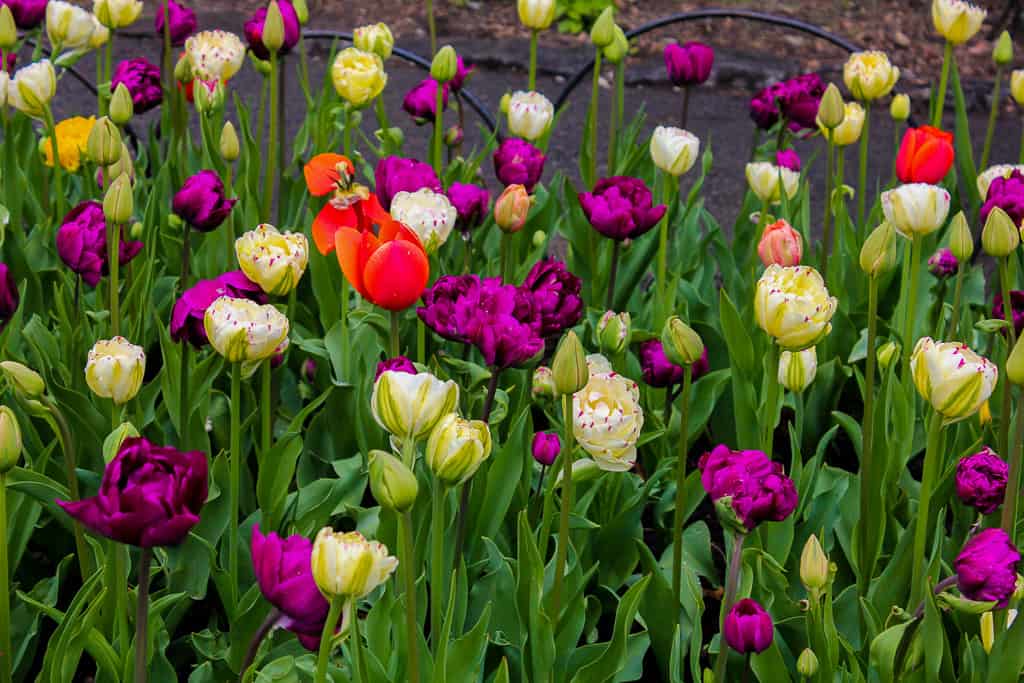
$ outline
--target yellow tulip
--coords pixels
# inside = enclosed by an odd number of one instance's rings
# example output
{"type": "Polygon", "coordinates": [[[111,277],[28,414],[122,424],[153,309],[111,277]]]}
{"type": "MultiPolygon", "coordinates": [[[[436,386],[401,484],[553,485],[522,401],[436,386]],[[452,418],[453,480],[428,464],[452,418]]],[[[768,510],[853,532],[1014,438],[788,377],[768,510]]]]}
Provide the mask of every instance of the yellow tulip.
{"type": "Polygon", "coordinates": [[[1011,73],[1010,86],[1011,95],[1016,103],[1020,106],[1024,106],[1024,69],[1020,70],[1015,70],[1011,73]]]}
{"type": "Polygon", "coordinates": [[[454,413],[449,413],[438,422],[431,433],[425,448],[425,462],[435,477],[448,486],[457,486],[464,483],[473,476],[482,462],[488,458],[492,449],[491,435],[487,424],[479,420],[467,420],[454,413]]]}
{"type": "Polygon", "coordinates": [[[751,162],[746,165],[745,172],[749,187],[760,200],[772,203],[780,203],[783,190],[789,199],[793,198],[798,191],[800,174],[788,168],[768,162],[751,162]]]}
{"type": "Polygon", "coordinates": [[[84,9],[63,0],[50,0],[46,7],[46,31],[51,44],[57,49],[77,50],[89,47],[95,24],[94,16],[84,9]]]}
{"type": "Polygon", "coordinates": [[[9,104],[16,109],[29,116],[36,118],[43,118],[56,91],[56,73],[52,64],[49,60],[43,60],[28,65],[16,71],[8,86],[8,94],[9,104]]]}
{"type": "Polygon", "coordinates": [[[90,389],[99,397],[112,399],[118,405],[126,403],[136,395],[141,386],[145,369],[145,354],[142,347],[131,344],[125,337],[116,336],[111,339],[98,341],[89,352],[85,371],[86,381],[90,389]]]}
{"type": "Polygon", "coordinates": [[[281,233],[273,225],[261,224],[257,228],[242,235],[235,243],[236,256],[242,271],[268,294],[280,296],[287,294],[296,287],[307,265],[309,254],[308,240],[304,234],[289,232],[281,233]]]}
{"type": "Polygon", "coordinates": [[[355,47],[363,51],[376,54],[383,60],[387,60],[392,54],[394,43],[394,38],[389,28],[386,24],[380,22],[375,24],[359,27],[354,30],[353,37],[353,43],[355,47]]]}
{"type": "Polygon", "coordinates": [[[780,355],[778,371],[778,380],[780,384],[793,393],[801,393],[812,383],[816,375],[818,365],[817,361],[816,348],[812,346],[804,350],[795,352],[783,351],[780,355]]]}
{"type": "Polygon", "coordinates": [[[387,78],[381,57],[376,54],[353,47],[349,47],[339,52],[332,66],[331,73],[333,84],[337,93],[351,105],[358,108],[367,105],[382,92],[387,82],[387,78]]]}
{"type": "MultiPolygon", "coordinates": [[[[860,138],[865,118],[865,112],[862,106],[856,102],[845,103],[843,120],[832,132],[832,143],[841,147],[856,143],[860,138]]],[[[819,118],[818,125],[823,135],[828,136],[828,130],[819,118]]]]}
{"type": "Polygon", "coordinates": [[[139,0],[94,0],[93,12],[97,19],[105,26],[112,29],[124,28],[135,22],[143,10],[143,3],[139,0]]]}
{"type": "Polygon", "coordinates": [[[379,542],[367,540],[361,533],[353,531],[345,533],[335,532],[329,527],[323,527],[318,534],[314,542],[310,561],[313,577],[319,589],[327,598],[340,597],[355,599],[363,597],[385,582],[398,566],[398,559],[388,554],[388,548],[379,542]]]}
{"type": "Polygon", "coordinates": [[[771,264],[765,271],[756,286],[754,307],[757,324],[785,350],[800,351],[815,345],[831,331],[831,320],[837,308],[837,299],[829,294],[823,279],[817,270],[808,266],[794,266],[788,267],[771,264]]]}
{"type": "Polygon", "coordinates": [[[936,30],[948,42],[954,45],[962,44],[975,35],[981,27],[987,12],[983,9],[963,0],[932,0],[932,19],[936,30]]]}
{"type": "MultiPolygon", "coordinates": [[[[73,173],[79,169],[82,156],[85,151],[88,139],[96,120],[95,117],[73,117],[60,121],[55,127],[57,142],[57,153],[61,168],[73,173]]],[[[54,163],[52,139],[48,136],[41,141],[40,148],[46,165],[52,167],[54,163]]]]}
{"type": "Polygon", "coordinates": [[[898,68],[892,65],[888,57],[884,52],[873,50],[853,53],[848,59],[843,68],[843,74],[844,82],[855,99],[862,101],[872,101],[883,97],[891,92],[899,78],[900,72],[898,68]]]}

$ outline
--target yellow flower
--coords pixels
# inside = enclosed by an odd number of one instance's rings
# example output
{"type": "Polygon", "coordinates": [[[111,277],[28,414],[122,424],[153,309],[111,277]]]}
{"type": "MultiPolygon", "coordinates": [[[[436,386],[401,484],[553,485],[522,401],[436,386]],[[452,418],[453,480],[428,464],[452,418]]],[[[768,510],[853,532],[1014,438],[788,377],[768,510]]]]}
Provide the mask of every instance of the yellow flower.
{"type": "Polygon", "coordinates": [[[985,10],[962,0],[932,0],[932,17],[935,28],[950,44],[957,45],[964,43],[978,32],[987,13],[985,10]]]}
{"type": "Polygon", "coordinates": [[[524,26],[533,30],[543,30],[548,28],[555,18],[556,6],[555,0],[518,0],[517,5],[518,16],[520,21],[524,26]]]}
{"type": "Polygon", "coordinates": [[[422,188],[414,192],[400,191],[393,196],[390,211],[393,218],[411,229],[418,235],[427,253],[432,255],[448,238],[457,220],[457,211],[446,196],[442,193],[432,191],[428,188],[422,188]]]}
{"type": "MultiPolygon", "coordinates": [[[[88,138],[95,121],[95,117],[74,117],[63,120],[55,126],[58,156],[62,168],[73,173],[79,169],[82,155],[85,151],[88,138]]],[[[54,162],[53,157],[53,147],[51,139],[48,135],[41,141],[40,148],[46,165],[52,167],[54,162]]]]}
{"type": "Polygon", "coordinates": [[[781,194],[784,190],[787,198],[792,199],[798,191],[800,174],[788,168],[768,162],[751,162],[746,165],[745,170],[747,180],[750,188],[760,200],[778,204],[781,200],[781,194]]]}
{"type": "Polygon", "coordinates": [[[995,365],[960,342],[938,342],[929,337],[923,337],[917,343],[910,360],[911,375],[920,395],[949,423],[965,419],[977,413],[993,392],[1000,373],[995,365]]]}
{"type": "Polygon", "coordinates": [[[289,319],[272,305],[261,305],[249,300],[222,296],[215,300],[205,311],[204,328],[211,344],[228,362],[247,362],[251,364],[264,360],[285,349],[288,345],[289,319]]]}
{"type": "Polygon", "coordinates": [[[196,78],[206,81],[227,81],[240,70],[244,62],[246,49],[239,37],[232,33],[219,30],[211,30],[198,33],[186,39],[185,51],[189,59],[190,66],[196,78]]]}
{"type": "Polygon", "coordinates": [[[93,15],[92,20],[94,25],[92,34],[89,40],[88,46],[95,50],[104,46],[110,40],[110,29],[104,25],[93,15]]]}
{"type": "Polygon", "coordinates": [[[274,226],[267,224],[260,224],[257,228],[244,234],[234,242],[236,255],[242,271],[268,294],[280,296],[287,294],[296,287],[307,265],[309,253],[308,240],[304,234],[289,232],[281,233],[274,226]]]}
{"type": "Polygon", "coordinates": [[[923,236],[935,232],[945,223],[950,205],[950,194],[942,187],[925,183],[904,184],[881,194],[881,202],[885,218],[901,236],[911,239],[915,236],[923,236]]]}
{"type": "Polygon", "coordinates": [[[658,126],[653,133],[650,143],[650,155],[656,167],[662,171],[676,177],[682,176],[692,168],[699,156],[700,142],[698,138],[690,132],[676,127],[658,126]]]}
{"type": "Polygon", "coordinates": [[[443,381],[428,372],[414,374],[386,369],[376,380],[371,395],[371,411],[376,422],[400,441],[421,439],[429,435],[441,418],[458,407],[459,386],[452,380],[443,381]]]}
{"type": "Polygon", "coordinates": [[[127,27],[136,21],[143,8],[143,3],[139,0],[93,0],[93,12],[96,17],[104,26],[114,29],[127,27]]]}
{"type": "Polygon", "coordinates": [[[837,308],[837,299],[830,295],[820,274],[811,266],[796,266],[786,267],[773,264],[767,268],[757,284],[754,303],[755,315],[758,324],[783,350],[800,351],[815,345],[831,331],[831,320],[837,308]]]}
{"type": "Polygon", "coordinates": [[[355,47],[366,52],[377,54],[383,60],[387,60],[392,54],[394,43],[394,38],[388,26],[383,22],[355,28],[353,36],[353,43],[355,47]]]}
{"type": "Polygon", "coordinates": [[[639,391],[637,383],[605,367],[606,361],[602,356],[588,356],[587,360],[592,369],[587,384],[573,395],[573,431],[576,440],[594,460],[601,470],[616,472],[627,471],[635,464],[637,452],[636,447],[644,422],[644,414],[639,402],[639,391]]]}
{"type": "Polygon", "coordinates": [[[778,382],[793,393],[801,393],[812,383],[816,375],[817,365],[816,347],[812,346],[801,351],[783,351],[780,356],[778,371],[778,382]]]}
{"type": "Polygon", "coordinates": [[[398,559],[388,554],[388,548],[379,542],[367,540],[360,532],[335,533],[330,527],[323,527],[317,535],[313,545],[310,562],[314,579],[321,592],[329,599],[335,597],[358,599],[368,594],[388,579],[398,566],[398,559]]]}
{"type": "Polygon", "coordinates": [[[367,105],[382,92],[387,82],[387,76],[384,71],[382,59],[376,54],[353,47],[349,47],[339,52],[332,66],[331,73],[333,84],[338,94],[354,107],[362,107],[367,105]]]}
{"type": "Polygon", "coordinates": [[[873,50],[853,53],[848,59],[844,66],[843,73],[844,82],[855,99],[863,101],[872,101],[885,96],[892,90],[899,78],[900,73],[899,69],[891,64],[889,58],[884,52],[873,50]]]}
{"type": "Polygon", "coordinates": [[[546,133],[552,122],[554,115],[554,108],[552,103],[541,93],[534,91],[527,92],[517,91],[511,95],[508,106],[508,126],[510,134],[532,141],[539,139],[546,133]]]}
{"type": "Polygon", "coordinates": [[[1019,70],[1015,70],[1011,73],[1010,86],[1011,94],[1016,103],[1020,106],[1024,106],[1024,69],[1019,70]]]}
{"type": "Polygon", "coordinates": [[[110,398],[118,405],[126,403],[136,395],[142,383],[145,367],[145,354],[141,346],[132,345],[125,337],[116,336],[111,339],[98,341],[89,352],[85,371],[86,381],[93,393],[102,398],[110,398]]]}
{"type": "Polygon", "coordinates": [[[488,458],[491,452],[492,444],[488,425],[481,420],[467,420],[454,413],[449,413],[438,422],[431,433],[425,449],[425,462],[435,477],[450,487],[464,483],[473,476],[483,461],[488,458]]]}
{"type": "Polygon", "coordinates": [[[8,94],[9,104],[16,109],[29,116],[36,118],[42,118],[56,92],[56,74],[52,63],[48,60],[42,60],[21,68],[16,72],[8,85],[8,94]]]}
{"type": "MultiPolygon", "coordinates": [[[[865,112],[862,106],[856,102],[849,102],[844,105],[844,117],[842,123],[833,129],[832,136],[832,142],[837,146],[847,146],[855,143],[860,139],[865,117],[865,112]]],[[[827,140],[828,130],[821,122],[819,117],[818,126],[827,140]]]]}

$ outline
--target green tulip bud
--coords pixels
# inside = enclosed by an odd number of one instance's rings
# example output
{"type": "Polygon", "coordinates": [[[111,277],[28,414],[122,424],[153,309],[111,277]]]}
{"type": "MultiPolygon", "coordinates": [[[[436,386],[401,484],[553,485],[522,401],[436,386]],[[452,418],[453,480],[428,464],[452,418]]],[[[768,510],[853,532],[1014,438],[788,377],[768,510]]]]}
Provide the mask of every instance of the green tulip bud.
{"type": "Polygon", "coordinates": [[[603,56],[610,64],[619,64],[628,54],[630,46],[629,41],[622,28],[615,24],[614,29],[614,38],[612,42],[603,49],[603,56]]]}
{"type": "Polygon", "coordinates": [[[547,239],[547,234],[542,230],[536,230],[532,236],[532,244],[534,248],[538,248],[542,247],[545,243],[547,239]]]}
{"type": "Polygon", "coordinates": [[[103,199],[103,210],[107,221],[118,225],[128,222],[131,218],[134,211],[134,205],[133,190],[130,177],[126,174],[121,174],[111,182],[103,199]]]}
{"type": "Polygon", "coordinates": [[[829,129],[834,129],[841,125],[845,118],[845,104],[838,88],[834,83],[830,83],[826,89],[820,102],[818,113],[818,119],[822,125],[829,129]]]}
{"type": "Polygon", "coordinates": [[[448,147],[455,147],[462,144],[464,135],[462,127],[457,125],[453,125],[446,130],[444,137],[444,144],[448,147]]]}
{"type": "Polygon", "coordinates": [[[911,105],[909,95],[902,93],[893,96],[890,106],[890,115],[893,120],[899,122],[905,121],[909,118],[911,105]]]}
{"type": "Polygon", "coordinates": [[[816,375],[817,365],[816,347],[811,347],[798,352],[782,351],[780,357],[777,378],[780,384],[793,393],[801,393],[812,383],[816,375]]]}
{"type": "Polygon", "coordinates": [[[297,17],[299,24],[303,26],[307,24],[309,20],[309,9],[306,0],[292,0],[292,5],[297,17]]]}
{"type": "Polygon", "coordinates": [[[869,234],[862,247],[860,254],[860,266],[863,272],[870,277],[874,277],[889,271],[895,266],[897,254],[895,231],[887,222],[883,222],[869,234]]]}
{"type": "Polygon", "coordinates": [[[18,464],[23,448],[20,428],[16,416],[8,406],[4,405],[0,407],[0,474],[6,473],[18,464]]]}
{"type": "Polygon", "coordinates": [[[964,213],[960,211],[953,218],[950,225],[949,242],[949,246],[950,250],[959,263],[964,264],[970,261],[973,255],[974,249],[974,241],[964,213]]]}
{"type": "Polygon", "coordinates": [[[440,83],[446,83],[454,78],[457,72],[457,55],[454,49],[451,45],[445,45],[436,53],[433,59],[430,70],[431,76],[440,83]]]}
{"type": "Polygon", "coordinates": [[[0,370],[13,388],[24,397],[30,399],[36,399],[42,396],[46,390],[45,382],[37,372],[20,363],[13,361],[2,361],[0,365],[0,370]]]}
{"type": "Polygon", "coordinates": [[[194,74],[191,61],[187,54],[183,54],[176,63],[174,69],[174,74],[175,80],[181,83],[188,83],[194,80],[194,74]]]}
{"type": "Polygon", "coordinates": [[[985,252],[993,257],[1004,257],[1010,255],[1020,245],[1020,235],[1017,227],[1005,211],[999,207],[995,207],[990,211],[982,231],[982,245],[985,252]]]}
{"type": "Polygon", "coordinates": [[[418,482],[415,474],[402,460],[387,452],[373,449],[369,454],[369,477],[371,490],[375,498],[384,508],[402,512],[409,510],[414,504],[418,495],[418,482]]]}
{"type": "Polygon", "coordinates": [[[107,117],[101,117],[93,126],[87,139],[86,148],[87,157],[99,166],[108,166],[117,162],[120,158],[123,146],[121,135],[116,125],[107,117]]]}
{"type": "Polygon", "coordinates": [[[1008,378],[1013,384],[1020,385],[1024,385],[1024,338],[1017,340],[1006,361],[1006,373],[1008,378]]]}
{"type": "Polygon", "coordinates": [[[124,422],[118,426],[105,438],[102,449],[102,453],[105,463],[110,463],[120,450],[121,446],[125,439],[139,436],[138,430],[129,422],[124,422]]]}
{"type": "Polygon", "coordinates": [[[117,161],[107,167],[103,173],[104,178],[116,178],[122,175],[126,175],[134,182],[134,166],[132,157],[130,151],[126,145],[122,143],[122,148],[120,156],[117,161]]]}
{"type": "Polygon", "coordinates": [[[604,313],[598,323],[597,328],[598,345],[602,352],[612,355],[617,355],[623,352],[629,344],[631,332],[631,317],[628,312],[618,313],[609,310],[604,313]]]}
{"type": "Polygon", "coordinates": [[[816,536],[812,533],[804,545],[800,558],[799,573],[801,582],[812,595],[816,595],[827,585],[829,576],[829,561],[816,536]]]}
{"type": "Polygon", "coordinates": [[[813,651],[806,647],[801,653],[797,661],[797,671],[803,677],[808,679],[812,678],[817,674],[819,666],[819,660],[813,651]]]}
{"type": "Polygon", "coordinates": [[[560,396],[571,395],[584,388],[589,380],[589,371],[586,361],[586,354],[577,336],[574,331],[570,330],[565,333],[556,350],[552,364],[552,371],[556,394],[560,396]]]}
{"type": "Polygon", "coordinates": [[[1014,53],[1012,40],[1008,31],[1004,30],[997,39],[992,55],[994,63],[999,66],[1004,66],[1010,64],[1013,60],[1014,53]]]}
{"type": "Polygon", "coordinates": [[[889,341],[879,347],[876,353],[876,358],[880,367],[883,371],[888,369],[898,360],[900,352],[900,347],[896,342],[889,341]]]}
{"type": "Polygon", "coordinates": [[[610,6],[605,8],[593,24],[590,34],[590,38],[593,45],[599,49],[603,49],[612,43],[615,38],[614,30],[615,26],[614,19],[614,9],[610,6]]]}
{"type": "Polygon", "coordinates": [[[14,47],[17,43],[18,38],[16,25],[10,8],[6,5],[0,5],[0,50],[7,51],[14,47]]]}
{"type": "Polygon", "coordinates": [[[197,111],[203,114],[208,114],[218,111],[223,108],[226,95],[224,84],[220,81],[210,83],[197,80],[194,84],[194,101],[197,111]]]}
{"type": "Polygon", "coordinates": [[[263,44],[271,53],[275,53],[280,50],[284,43],[285,35],[285,31],[284,22],[279,5],[278,0],[270,0],[265,17],[261,39],[263,44]]]}
{"type": "Polygon", "coordinates": [[[240,143],[235,128],[231,122],[226,121],[222,130],[219,142],[220,151],[223,159],[228,162],[233,162],[238,159],[240,152],[240,143]]]}
{"type": "Polygon", "coordinates": [[[507,116],[511,100],[511,93],[507,92],[500,98],[499,105],[499,109],[502,114],[507,116]]]}
{"type": "Polygon", "coordinates": [[[112,122],[120,126],[127,124],[134,115],[134,106],[131,94],[124,83],[119,83],[114,91],[110,102],[109,111],[109,115],[112,122]]]}
{"type": "Polygon", "coordinates": [[[552,370],[546,366],[538,366],[533,372],[531,384],[531,394],[534,400],[548,400],[556,397],[556,392],[552,370]]]}
{"type": "Polygon", "coordinates": [[[704,344],[699,334],[677,316],[672,316],[666,322],[663,328],[661,338],[664,352],[669,361],[677,365],[688,366],[700,360],[704,350],[704,344]]]}

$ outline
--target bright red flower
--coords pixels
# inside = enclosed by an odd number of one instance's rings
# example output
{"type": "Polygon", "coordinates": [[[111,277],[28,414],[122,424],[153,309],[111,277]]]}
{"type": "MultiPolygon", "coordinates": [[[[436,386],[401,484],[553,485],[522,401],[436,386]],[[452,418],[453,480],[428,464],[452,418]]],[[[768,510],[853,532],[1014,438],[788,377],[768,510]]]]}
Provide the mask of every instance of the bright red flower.
{"type": "Polygon", "coordinates": [[[322,196],[334,192],[333,196],[315,218],[312,229],[313,239],[319,251],[326,255],[335,249],[335,234],[342,227],[352,228],[360,232],[372,231],[374,224],[383,228],[394,221],[378,200],[366,187],[353,182],[354,166],[348,158],[340,154],[324,153],[316,156],[305,165],[304,172],[308,190],[315,196],[322,196]]]}
{"type": "Polygon", "coordinates": [[[946,175],[954,162],[953,134],[928,125],[915,128],[908,128],[904,134],[896,160],[896,169],[899,180],[904,183],[921,183],[938,184],[946,175]]]}
{"type": "Polygon", "coordinates": [[[380,225],[379,235],[375,235],[372,230],[359,230],[353,227],[339,227],[334,234],[338,261],[347,280],[365,299],[382,308],[393,311],[403,310],[417,301],[423,293],[429,278],[429,259],[416,233],[398,221],[390,220],[380,225]]]}

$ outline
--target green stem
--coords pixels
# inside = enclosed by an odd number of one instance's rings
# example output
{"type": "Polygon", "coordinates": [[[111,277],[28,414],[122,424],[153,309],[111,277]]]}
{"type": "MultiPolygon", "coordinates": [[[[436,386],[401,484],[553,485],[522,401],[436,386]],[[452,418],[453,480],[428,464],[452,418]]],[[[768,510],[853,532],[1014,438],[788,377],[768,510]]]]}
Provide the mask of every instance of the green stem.
{"type": "Polygon", "coordinates": [[[953,44],[947,41],[944,48],[943,62],[942,67],[938,91],[931,124],[934,127],[941,127],[942,120],[951,64],[953,53],[953,44]]]}
{"type": "MultiPolygon", "coordinates": [[[[733,540],[732,554],[730,558],[723,598],[720,610],[720,635],[724,633],[724,621],[736,598],[742,566],[742,554],[745,537],[743,534],[736,534],[733,540]]],[[[716,660],[714,672],[714,683],[725,683],[725,676],[727,669],[729,648],[723,634],[719,643],[719,650],[716,660]]]]}
{"type": "Polygon", "coordinates": [[[53,163],[53,172],[55,211],[54,220],[58,221],[62,219],[65,213],[64,209],[63,170],[59,158],[59,150],[56,131],[56,125],[50,107],[46,106],[43,111],[45,123],[50,137],[51,143],[53,163]]]}
{"type": "Polygon", "coordinates": [[[342,372],[344,381],[349,381],[350,375],[350,363],[351,351],[349,343],[349,334],[348,317],[350,304],[349,287],[348,280],[343,278],[341,284],[340,298],[341,306],[340,318],[343,350],[342,355],[342,372]]]}
{"type": "Polygon", "coordinates": [[[417,362],[421,364],[425,363],[426,347],[426,328],[422,320],[417,317],[417,362]]]}
{"type": "Polygon", "coordinates": [[[239,512],[240,503],[239,498],[242,453],[241,444],[240,407],[241,397],[241,363],[233,363],[231,367],[230,420],[229,506],[230,524],[228,543],[229,570],[232,599],[229,614],[235,614],[239,605],[238,560],[239,512]]]}
{"type": "Polygon", "coordinates": [[[686,364],[683,368],[683,385],[680,397],[680,432],[678,440],[679,446],[676,468],[676,488],[673,533],[673,549],[672,582],[674,601],[673,605],[677,610],[680,603],[681,591],[682,551],[682,532],[684,516],[686,468],[688,449],[688,428],[689,396],[692,379],[692,366],[686,364]]]}
{"type": "Polygon", "coordinates": [[[608,146],[608,157],[607,174],[612,175],[617,173],[618,134],[619,128],[622,124],[622,109],[619,103],[623,100],[624,92],[625,70],[625,58],[616,65],[615,74],[615,99],[612,105],[610,115],[610,124],[608,146]]]}
{"type": "Polygon", "coordinates": [[[528,91],[536,91],[537,54],[538,50],[538,42],[539,32],[535,29],[531,29],[529,56],[528,87],[528,91]]]}
{"type": "Polygon", "coordinates": [[[329,656],[333,645],[333,639],[339,617],[341,613],[345,598],[341,596],[333,596],[330,600],[330,606],[327,618],[322,629],[317,661],[317,666],[315,676],[315,683],[326,683],[329,656]]]}
{"type": "Polygon", "coordinates": [[[350,643],[353,651],[357,672],[357,679],[358,683],[369,683],[370,679],[367,670],[359,628],[359,624],[358,609],[354,598],[352,602],[351,634],[350,643]]]}
{"type": "Polygon", "coordinates": [[[947,339],[952,340],[956,339],[959,335],[959,324],[961,303],[963,282],[964,282],[967,265],[959,262],[958,266],[952,312],[947,339]]]}
{"type": "Polygon", "coordinates": [[[436,24],[434,12],[433,1],[431,0],[425,0],[429,34],[430,40],[430,52],[431,56],[435,55],[437,50],[436,24]]]}
{"type": "Polygon", "coordinates": [[[379,95],[375,101],[375,113],[379,126],[382,131],[386,131],[389,126],[389,121],[387,115],[386,108],[383,95],[379,95]]]}
{"type": "Polygon", "coordinates": [[[584,179],[588,185],[592,186],[596,180],[597,174],[597,124],[599,108],[599,91],[600,73],[602,61],[602,49],[596,49],[592,77],[591,101],[589,105],[588,116],[590,136],[590,156],[588,170],[589,177],[584,179]]]}
{"type": "Polygon", "coordinates": [[[130,645],[128,637],[128,612],[125,602],[128,590],[128,555],[126,546],[111,540],[108,544],[109,551],[114,559],[114,584],[111,588],[110,593],[112,595],[113,619],[116,626],[116,632],[121,653],[126,653],[130,645]]]}
{"type": "Polygon", "coordinates": [[[265,455],[269,452],[272,442],[272,415],[271,376],[272,370],[271,365],[273,359],[269,358],[263,361],[261,372],[261,446],[262,454],[265,455]]]}
{"type": "Polygon", "coordinates": [[[987,169],[990,155],[991,146],[994,135],[996,121],[999,111],[1001,92],[1001,81],[1003,73],[1003,67],[997,64],[993,88],[992,97],[988,121],[980,163],[979,169],[987,169]]]}
{"type": "Polygon", "coordinates": [[[1017,423],[1013,442],[1009,455],[1009,473],[1005,499],[1002,510],[1001,527],[1010,537],[1011,543],[1016,543],[1015,536],[1021,486],[1022,456],[1022,439],[1024,439],[1024,409],[1019,398],[1016,419],[1017,423]]]}
{"type": "Polygon", "coordinates": [[[685,130],[687,129],[688,119],[689,104],[691,92],[691,88],[688,86],[684,86],[683,91],[683,95],[681,111],[681,122],[680,127],[685,130]]]}
{"type": "Polygon", "coordinates": [[[148,648],[148,626],[150,571],[152,556],[151,548],[143,547],[140,554],[138,570],[138,586],[136,616],[135,659],[134,677],[135,683],[145,683],[148,678],[147,652],[148,648]]]}
{"type": "Polygon", "coordinates": [[[446,503],[448,487],[439,480],[435,479],[437,489],[432,497],[431,562],[431,580],[430,585],[431,595],[430,606],[431,628],[431,640],[435,654],[440,650],[441,644],[442,619],[444,610],[444,543],[446,508],[446,503]]]}
{"type": "Polygon", "coordinates": [[[827,149],[827,171],[825,181],[825,204],[821,265],[823,277],[828,278],[828,263],[832,248],[832,201],[835,160],[835,146],[833,142],[833,132],[831,128],[826,131],[827,149]]]}
{"type": "Polygon", "coordinates": [[[390,311],[390,341],[389,354],[392,358],[397,357],[400,353],[399,322],[399,311],[390,311]]]}
{"type": "MultiPolygon", "coordinates": [[[[1016,342],[1016,335],[1013,317],[1013,309],[1010,295],[1011,285],[1009,271],[1009,256],[998,259],[998,267],[1004,314],[1004,318],[1008,324],[1007,328],[1008,341],[1006,355],[1008,359],[1016,342]]],[[[998,446],[998,452],[1009,455],[1009,437],[1011,417],[1011,392],[1004,365],[1002,397],[1002,411],[1000,417],[1000,426],[998,446]]]]}
{"type": "Polygon", "coordinates": [[[407,511],[398,515],[401,555],[399,567],[402,574],[405,595],[406,631],[407,646],[406,655],[408,659],[407,680],[411,683],[419,683],[419,629],[417,616],[416,573],[415,552],[413,542],[412,521],[411,514],[407,511]]]}
{"type": "Polygon", "coordinates": [[[12,683],[12,652],[10,606],[10,581],[8,561],[8,542],[7,519],[6,488],[7,482],[6,473],[0,473],[0,583],[0,628],[0,683],[12,683]]]}
{"type": "Polygon", "coordinates": [[[774,433],[779,421],[779,398],[780,385],[778,379],[778,368],[780,352],[773,343],[768,353],[768,365],[765,372],[765,408],[768,412],[766,423],[763,428],[762,449],[770,460],[773,454],[774,433]]]}
{"type": "Polygon", "coordinates": [[[550,614],[552,620],[556,625],[560,620],[560,610],[566,560],[569,541],[569,520],[573,497],[573,488],[572,473],[574,441],[572,415],[572,395],[566,393],[562,398],[563,428],[563,466],[562,493],[558,544],[556,550],[554,581],[552,591],[552,608],[550,614]]]}
{"type": "Polygon", "coordinates": [[[443,125],[443,110],[444,102],[443,97],[444,93],[443,86],[439,81],[435,90],[435,111],[433,137],[432,139],[433,159],[432,159],[435,172],[440,179],[443,171],[442,149],[443,133],[442,127],[443,125]]]}
{"type": "Polygon", "coordinates": [[[279,164],[278,157],[279,149],[278,145],[279,127],[279,103],[280,73],[277,51],[271,51],[270,55],[269,94],[269,138],[267,148],[267,162],[264,181],[264,193],[261,214],[263,222],[271,222],[271,210],[279,164]]]}
{"type": "Polygon", "coordinates": [[[867,233],[865,223],[866,217],[867,173],[869,138],[870,140],[871,101],[864,101],[864,123],[859,142],[859,171],[857,197],[857,205],[858,209],[857,218],[858,234],[863,235],[867,233]]]}
{"type": "Polygon", "coordinates": [[[188,448],[189,424],[192,406],[189,392],[190,376],[190,350],[188,340],[183,340],[181,346],[179,390],[179,405],[180,413],[179,418],[181,448],[188,448]]]}
{"type": "Polygon", "coordinates": [[[107,221],[108,241],[108,264],[110,276],[110,283],[109,301],[111,321],[111,328],[113,336],[120,336],[120,311],[119,288],[119,263],[120,225],[107,221]]]}
{"type": "MultiPolygon", "coordinates": [[[[109,38],[105,46],[104,53],[104,74],[102,83],[109,83],[112,75],[112,59],[113,45],[115,36],[115,32],[111,30],[109,38]]],[[[102,98],[100,111],[101,115],[107,115],[109,111],[109,106],[110,98],[112,94],[112,90],[110,90],[107,95],[102,98]]]]}
{"type": "Polygon", "coordinates": [[[510,243],[513,234],[503,231],[501,236],[499,256],[500,266],[500,275],[502,282],[507,282],[507,279],[509,267],[508,263],[509,259],[510,243]]]}
{"type": "Polygon", "coordinates": [[[616,278],[618,267],[620,244],[619,240],[612,240],[612,252],[608,286],[606,296],[606,310],[614,310],[614,302],[616,278]]]}
{"type": "MultiPolygon", "coordinates": [[[[53,400],[45,395],[40,399],[51,414],[52,421],[51,425],[57,433],[64,455],[65,470],[69,492],[73,501],[80,501],[81,497],[77,475],[76,448],[72,432],[62,412],[53,400]]],[[[82,527],[80,522],[72,520],[76,550],[82,581],[88,578],[92,570],[92,557],[84,538],[82,527]]]]}
{"type": "Polygon", "coordinates": [[[911,557],[913,568],[910,605],[915,605],[920,601],[923,594],[923,573],[927,565],[926,548],[927,544],[931,497],[938,482],[941,466],[940,440],[943,426],[943,417],[934,411],[929,426],[927,443],[921,482],[918,508],[916,514],[913,553],[911,557]]]}
{"type": "Polygon", "coordinates": [[[913,235],[912,240],[909,265],[910,276],[905,314],[903,336],[903,380],[906,381],[909,376],[910,358],[914,343],[914,326],[918,292],[920,267],[920,258],[922,246],[922,240],[921,236],[913,235]]]}
{"type": "Polygon", "coordinates": [[[868,310],[863,429],[862,438],[862,455],[860,479],[860,520],[858,526],[860,537],[860,552],[861,564],[858,585],[859,596],[865,599],[867,595],[867,589],[874,570],[874,556],[866,557],[866,551],[878,530],[869,528],[866,523],[869,515],[872,498],[877,497],[878,491],[873,488],[874,477],[873,458],[874,404],[878,295],[878,278],[870,277],[869,282],[869,293],[868,310]]]}
{"type": "MultiPolygon", "coordinates": [[[[667,275],[668,241],[670,209],[666,211],[659,227],[659,240],[657,268],[657,279],[655,292],[656,296],[656,312],[655,329],[659,329],[668,315],[667,306],[667,275]]],[[[679,181],[669,173],[662,173],[664,194],[663,201],[669,206],[673,191],[673,184],[679,181]]]]}

